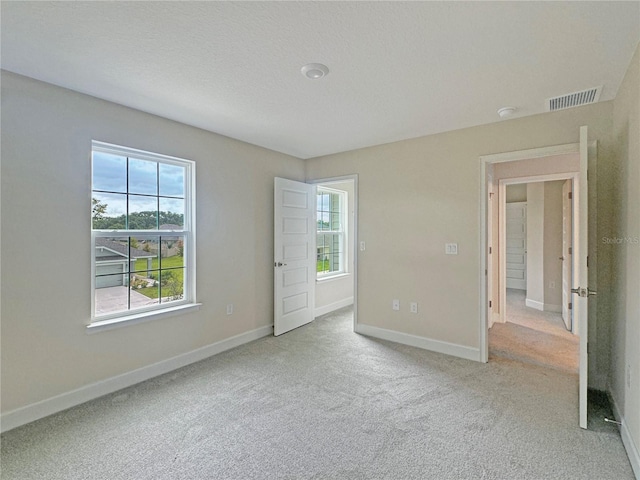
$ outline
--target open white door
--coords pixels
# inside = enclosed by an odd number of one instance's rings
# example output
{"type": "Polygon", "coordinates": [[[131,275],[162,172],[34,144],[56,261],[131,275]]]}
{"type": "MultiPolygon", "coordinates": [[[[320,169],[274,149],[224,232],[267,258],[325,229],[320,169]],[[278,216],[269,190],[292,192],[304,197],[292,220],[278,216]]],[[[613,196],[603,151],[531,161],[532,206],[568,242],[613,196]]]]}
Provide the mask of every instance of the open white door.
{"type": "Polygon", "coordinates": [[[304,183],[276,177],[274,197],[274,336],[280,335],[312,321],[314,317],[316,266],[315,244],[316,230],[314,223],[315,219],[316,186],[304,183]]]}
{"type": "Polygon", "coordinates": [[[572,180],[568,179],[563,183],[562,218],[562,255],[560,258],[562,262],[562,318],[568,331],[574,331],[572,315],[572,311],[569,307],[569,303],[572,302],[571,294],[572,282],[572,218],[572,180]]]}
{"type": "Polygon", "coordinates": [[[590,295],[595,295],[595,291],[590,291],[588,285],[588,272],[587,268],[588,260],[588,191],[587,172],[589,156],[588,139],[588,127],[583,125],[580,129],[580,166],[579,189],[574,192],[574,209],[577,207],[577,216],[574,211],[574,228],[576,232],[578,241],[574,242],[573,257],[573,286],[571,290],[573,294],[573,312],[574,318],[577,322],[577,332],[580,337],[579,382],[579,411],[580,427],[587,429],[587,402],[588,368],[587,343],[588,339],[588,299],[590,295]]]}

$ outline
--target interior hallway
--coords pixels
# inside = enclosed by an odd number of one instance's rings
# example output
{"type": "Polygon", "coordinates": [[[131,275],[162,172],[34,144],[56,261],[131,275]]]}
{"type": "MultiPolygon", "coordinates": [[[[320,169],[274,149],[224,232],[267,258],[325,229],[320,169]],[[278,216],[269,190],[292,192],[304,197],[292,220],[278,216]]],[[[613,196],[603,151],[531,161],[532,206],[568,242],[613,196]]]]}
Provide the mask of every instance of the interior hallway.
{"type": "Polygon", "coordinates": [[[525,306],[525,290],[507,289],[507,323],[495,323],[489,331],[489,349],[490,357],[503,357],[556,369],[571,373],[578,373],[579,363],[579,337],[570,333],[565,326],[560,313],[539,311],[535,309],[525,306]]]}

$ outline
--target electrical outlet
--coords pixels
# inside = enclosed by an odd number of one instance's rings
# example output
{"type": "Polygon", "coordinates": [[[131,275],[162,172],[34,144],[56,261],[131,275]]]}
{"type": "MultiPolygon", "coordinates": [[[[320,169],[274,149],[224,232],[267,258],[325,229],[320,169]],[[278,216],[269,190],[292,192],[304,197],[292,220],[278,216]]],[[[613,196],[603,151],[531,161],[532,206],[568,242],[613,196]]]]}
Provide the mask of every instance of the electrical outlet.
{"type": "Polygon", "coordinates": [[[400,309],[400,302],[398,299],[394,299],[392,302],[392,309],[395,311],[399,311],[400,309]]]}
{"type": "Polygon", "coordinates": [[[360,251],[365,251],[366,247],[366,245],[364,241],[360,241],[360,251]]]}
{"type": "Polygon", "coordinates": [[[418,314],[418,303],[416,302],[411,302],[410,305],[410,313],[418,314]]]}
{"type": "Polygon", "coordinates": [[[233,304],[227,304],[226,309],[227,316],[228,315],[232,315],[233,313],[233,304]]]}
{"type": "Polygon", "coordinates": [[[458,253],[458,244],[456,243],[449,243],[445,244],[445,253],[448,255],[457,255],[458,253]]]}

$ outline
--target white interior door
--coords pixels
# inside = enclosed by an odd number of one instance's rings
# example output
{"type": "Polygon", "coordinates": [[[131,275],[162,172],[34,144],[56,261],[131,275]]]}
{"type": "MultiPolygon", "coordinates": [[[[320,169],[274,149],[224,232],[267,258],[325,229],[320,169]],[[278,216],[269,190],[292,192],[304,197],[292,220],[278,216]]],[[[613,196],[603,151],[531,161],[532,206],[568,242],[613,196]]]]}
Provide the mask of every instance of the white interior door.
{"type": "Polygon", "coordinates": [[[579,409],[580,427],[587,429],[587,404],[588,362],[587,347],[588,335],[588,299],[591,294],[596,294],[588,289],[588,281],[587,259],[588,251],[588,189],[587,174],[589,150],[588,145],[588,129],[585,125],[580,130],[580,166],[579,189],[573,192],[574,202],[574,228],[572,296],[573,312],[574,317],[577,321],[577,332],[580,336],[579,383],[579,409]]]}
{"type": "Polygon", "coordinates": [[[315,244],[316,236],[315,218],[316,186],[304,183],[276,177],[274,184],[275,189],[274,196],[274,335],[280,335],[312,321],[314,317],[316,266],[315,244]]]}
{"type": "Polygon", "coordinates": [[[494,301],[493,268],[493,252],[494,248],[493,241],[493,217],[495,205],[494,204],[494,192],[495,188],[493,176],[493,166],[489,164],[487,172],[487,259],[487,284],[487,310],[488,328],[491,328],[494,322],[494,301]]]}
{"type": "Polygon", "coordinates": [[[572,265],[572,180],[568,179],[563,183],[562,222],[562,275],[562,318],[568,331],[573,331],[572,311],[569,307],[569,303],[572,302],[571,293],[572,278],[572,273],[571,269],[572,265]]]}
{"type": "Polygon", "coordinates": [[[506,288],[526,290],[526,230],[526,202],[515,202],[506,204],[506,288]]]}

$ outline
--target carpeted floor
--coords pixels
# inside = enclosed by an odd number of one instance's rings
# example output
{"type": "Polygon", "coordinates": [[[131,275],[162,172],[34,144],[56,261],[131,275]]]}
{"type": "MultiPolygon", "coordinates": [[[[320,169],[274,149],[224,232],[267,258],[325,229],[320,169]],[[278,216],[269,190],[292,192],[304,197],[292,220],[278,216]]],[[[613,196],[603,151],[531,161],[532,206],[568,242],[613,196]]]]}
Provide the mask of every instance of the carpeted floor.
{"type": "Polygon", "coordinates": [[[507,289],[507,323],[495,323],[489,331],[489,350],[491,358],[502,357],[556,369],[572,373],[578,373],[579,365],[579,337],[567,331],[560,313],[538,311],[525,305],[525,294],[523,290],[507,289]]]}
{"type": "Polygon", "coordinates": [[[2,436],[2,479],[406,479],[634,479],[618,432],[591,432],[578,428],[576,375],[499,358],[485,365],[354,334],[349,308],[320,318],[310,324],[279,337],[268,337],[187,367],[8,432],[2,436]]]}

